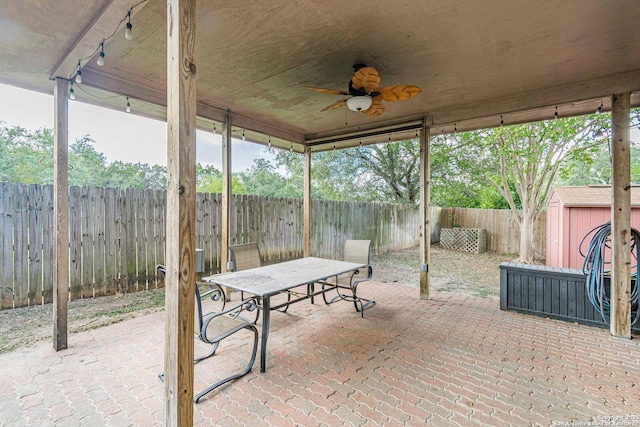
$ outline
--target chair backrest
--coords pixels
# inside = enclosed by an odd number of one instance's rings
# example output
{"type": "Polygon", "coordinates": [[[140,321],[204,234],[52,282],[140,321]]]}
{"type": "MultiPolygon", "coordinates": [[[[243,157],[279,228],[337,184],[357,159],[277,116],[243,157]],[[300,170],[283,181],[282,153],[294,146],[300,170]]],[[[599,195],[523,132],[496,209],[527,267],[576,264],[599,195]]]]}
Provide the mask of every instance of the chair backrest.
{"type": "Polygon", "coordinates": [[[348,240],[345,242],[344,253],[344,261],[365,264],[370,264],[370,248],[371,240],[348,240]]]}
{"type": "Polygon", "coordinates": [[[261,261],[259,249],[257,243],[248,243],[246,244],[229,246],[230,259],[233,263],[232,271],[240,271],[261,266],[261,261]]]}

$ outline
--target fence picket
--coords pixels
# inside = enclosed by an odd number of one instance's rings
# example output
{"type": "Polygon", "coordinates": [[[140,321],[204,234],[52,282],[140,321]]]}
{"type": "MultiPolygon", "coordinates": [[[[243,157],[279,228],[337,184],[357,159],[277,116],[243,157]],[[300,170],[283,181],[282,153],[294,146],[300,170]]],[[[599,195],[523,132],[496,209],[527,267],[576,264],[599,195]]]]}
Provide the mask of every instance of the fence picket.
{"type": "Polygon", "coordinates": [[[39,185],[29,185],[29,225],[28,229],[29,237],[29,297],[29,305],[38,304],[42,299],[42,249],[43,217],[42,206],[43,200],[42,195],[43,191],[43,187],[39,185]]]}
{"type": "Polygon", "coordinates": [[[13,263],[13,216],[11,207],[12,205],[12,196],[11,185],[8,183],[0,183],[0,289],[1,293],[0,298],[0,309],[13,308],[14,304],[13,263]]]}
{"type": "Polygon", "coordinates": [[[54,190],[53,185],[47,185],[43,187],[43,219],[42,254],[43,268],[42,301],[37,301],[38,304],[42,304],[51,303],[53,298],[53,270],[55,262],[53,253],[53,249],[55,244],[53,237],[54,221],[54,190]]]}
{"type": "Polygon", "coordinates": [[[77,299],[81,299],[83,295],[81,271],[82,251],[82,239],[81,222],[82,218],[81,211],[81,187],[73,186],[69,188],[69,241],[70,249],[69,260],[70,264],[69,281],[70,298],[73,300],[77,299]]]}
{"type": "Polygon", "coordinates": [[[106,293],[106,287],[107,279],[105,275],[106,267],[106,259],[105,216],[106,212],[105,197],[105,189],[101,188],[94,188],[91,192],[91,209],[93,242],[94,260],[93,273],[93,289],[103,294],[106,293]]]}
{"type": "Polygon", "coordinates": [[[88,298],[96,296],[93,279],[94,257],[94,246],[93,225],[95,220],[93,217],[93,211],[91,206],[92,200],[92,193],[94,189],[87,187],[80,188],[80,201],[81,235],[81,255],[79,263],[81,267],[81,278],[82,298],[88,298]]]}

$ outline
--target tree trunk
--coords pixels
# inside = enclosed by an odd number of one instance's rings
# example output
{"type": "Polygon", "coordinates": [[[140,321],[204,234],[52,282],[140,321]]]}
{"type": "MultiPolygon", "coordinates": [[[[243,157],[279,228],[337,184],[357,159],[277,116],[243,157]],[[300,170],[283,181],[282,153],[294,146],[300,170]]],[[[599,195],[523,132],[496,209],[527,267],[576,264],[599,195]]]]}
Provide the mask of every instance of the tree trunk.
{"type": "Polygon", "coordinates": [[[534,218],[535,218],[533,210],[529,211],[523,211],[523,213],[520,225],[520,246],[518,262],[532,264],[535,262],[534,245],[534,218]]]}

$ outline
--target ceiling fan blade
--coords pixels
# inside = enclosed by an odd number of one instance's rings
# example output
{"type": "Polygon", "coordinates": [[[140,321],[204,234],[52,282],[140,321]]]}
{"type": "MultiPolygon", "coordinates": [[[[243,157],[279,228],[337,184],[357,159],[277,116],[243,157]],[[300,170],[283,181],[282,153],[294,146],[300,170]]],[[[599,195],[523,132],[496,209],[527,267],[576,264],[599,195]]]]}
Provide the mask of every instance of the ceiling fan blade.
{"type": "Polygon", "coordinates": [[[346,105],[346,100],[342,100],[342,101],[337,102],[322,109],[321,112],[322,112],[335,109],[342,107],[346,105]]]}
{"type": "Polygon", "coordinates": [[[349,95],[349,93],[347,92],[333,89],[319,88],[315,87],[303,86],[307,89],[316,92],[328,94],[339,95],[349,95]]]}
{"type": "Polygon", "coordinates": [[[388,101],[394,101],[407,100],[421,93],[421,89],[417,86],[413,85],[396,85],[392,86],[387,86],[379,89],[378,91],[383,100],[388,101]]]}
{"type": "Polygon", "coordinates": [[[381,100],[379,99],[373,98],[371,106],[366,110],[362,112],[368,116],[379,116],[385,111],[385,107],[381,100]]]}
{"type": "Polygon", "coordinates": [[[372,92],[377,91],[379,84],[381,80],[378,73],[376,69],[372,67],[363,67],[358,70],[354,75],[352,79],[352,86],[357,90],[362,88],[368,93],[372,92]]]}

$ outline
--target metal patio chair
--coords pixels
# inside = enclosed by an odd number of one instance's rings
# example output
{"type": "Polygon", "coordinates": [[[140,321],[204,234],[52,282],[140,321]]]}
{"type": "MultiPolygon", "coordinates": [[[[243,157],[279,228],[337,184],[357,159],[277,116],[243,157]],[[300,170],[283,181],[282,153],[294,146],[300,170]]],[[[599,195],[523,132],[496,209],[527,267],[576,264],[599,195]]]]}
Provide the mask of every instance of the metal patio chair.
{"type": "MultiPolygon", "coordinates": [[[[258,311],[256,297],[245,299],[229,308],[225,308],[224,292],[220,286],[212,283],[204,284],[195,284],[195,312],[194,337],[206,344],[210,344],[211,348],[208,353],[194,359],[194,363],[200,362],[214,355],[222,340],[244,329],[251,331],[253,335],[253,346],[249,362],[241,372],[229,376],[213,384],[194,396],[194,402],[198,403],[201,398],[222,385],[246,375],[251,370],[256,358],[258,345],[258,331],[255,325],[258,311]],[[221,308],[205,313],[203,307],[203,303],[207,304],[211,301],[221,304],[221,308]],[[241,313],[255,311],[254,318],[250,320],[242,316],[241,313]]],[[[164,275],[167,269],[162,265],[157,265],[156,270],[164,275]]],[[[159,374],[160,379],[164,381],[164,374],[159,374]]]]}
{"type": "Polygon", "coordinates": [[[370,264],[370,250],[371,240],[346,240],[344,250],[344,261],[363,264],[367,264],[363,268],[338,276],[335,282],[329,284],[336,285],[337,295],[328,301],[324,292],[322,297],[327,305],[339,300],[343,300],[353,302],[355,307],[356,311],[361,313],[362,317],[364,316],[364,310],[374,304],[374,300],[363,298],[357,295],[357,291],[358,285],[362,282],[371,280],[372,274],[372,268],[370,264]],[[346,290],[351,292],[344,292],[346,290]]]}
{"type": "MultiPolygon", "coordinates": [[[[248,243],[244,244],[229,246],[229,258],[231,262],[230,269],[232,271],[241,271],[262,266],[261,256],[257,243],[248,243]]],[[[286,303],[291,301],[291,291],[286,291],[287,299],[286,303]]],[[[289,305],[287,305],[277,310],[285,313],[288,309],[289,305]]],[[[241,299],[244,299],[244,292],[241,292],[241,299]]]]}

